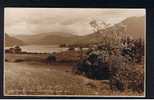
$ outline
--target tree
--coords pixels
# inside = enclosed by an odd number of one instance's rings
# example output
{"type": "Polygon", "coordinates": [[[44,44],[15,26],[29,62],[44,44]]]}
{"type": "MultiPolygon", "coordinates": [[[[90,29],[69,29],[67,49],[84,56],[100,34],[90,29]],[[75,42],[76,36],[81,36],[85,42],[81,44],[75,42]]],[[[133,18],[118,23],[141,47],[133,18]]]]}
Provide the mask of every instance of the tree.
{"type": "Polygon", "coordinates": [[[94,32],[99,33],[100,33],[101,30],[106,29],[111,25],[103,21],[99,21],[101,22],[94,20],[93,20],[88,24],[92,25],[90,26],[93,27],[94,32]]]}
{"type": "Polygon", "coordinates": [[[99,30],[99,26],[96,20],[92,20],[90,23],[91,27],[93,27],[94,32],[96,32],[96,34],[99,30]]]}

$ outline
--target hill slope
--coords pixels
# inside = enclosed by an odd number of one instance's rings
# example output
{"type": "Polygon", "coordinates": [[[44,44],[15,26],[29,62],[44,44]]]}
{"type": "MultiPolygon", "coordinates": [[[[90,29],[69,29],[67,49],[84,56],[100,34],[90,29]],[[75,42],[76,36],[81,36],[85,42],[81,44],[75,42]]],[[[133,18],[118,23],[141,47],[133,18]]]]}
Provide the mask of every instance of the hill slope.
{"type": "Polygon", "coordinates": [[[20,45],[24,45],[25,43],[23,41],[10,36],[7,34],[5,34],[5,46],[9,46],[20,45]]]}
{"type": "MultiPolygon", "coordinates": [[[[144,27],[145,23],[145,17],[143,16],[141,17],[131,17],[127,18],[121,22],[112,26],[113,27],[109,27],[108,30],[111,31],[115,29],[117,29],[115,28],[121,25],[125,25],[126,28],[125,33],[133,37],[134,38],[144,38],[145,26],[144,27]]],[[[88,36],[91,37],[96,37],[94,38],[99,37],[100,37],[102,33],[103,35],[104,33],[107,34],[104,32],[107,32],[106,29],[104,30],[100,30],[103,31],[99,34],[100,33],[93,33],[88,36]]],[[[106,33],[111,35],[113,34],[111,33],[106,33]]]]}
{"type": "Polygon", "coordinates": [[[126,19],[123,21],[121,22],[127,26],[127,32],[126,30],[127,34],[133,35],[131,36],[138,38],[140,37],[143,38],[145,30],[145,23],[146,25],[145,21],[145,17],[144,16],[140,17],[130,17],[126,19]]]}

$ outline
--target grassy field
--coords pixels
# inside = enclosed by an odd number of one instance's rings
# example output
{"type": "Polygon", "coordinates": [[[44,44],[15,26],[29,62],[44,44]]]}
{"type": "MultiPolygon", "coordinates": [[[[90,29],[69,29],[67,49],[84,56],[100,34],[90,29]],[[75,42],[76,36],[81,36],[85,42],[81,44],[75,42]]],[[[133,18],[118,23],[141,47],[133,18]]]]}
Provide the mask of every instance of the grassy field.
{"type": "MultiPolygon", "coordinates": [[[[29,61],[44,62],[46,58],[47,58],[49,54],[45,53],[42,53],[38,54],[40,53],[32,54],[18,54],[6,53],[5,55],[5,59],[9,60],[7,61],[15,62],[17,60],[28,61],[29,63],[29,61]]],[[[81,55],[79,51],[74,52],[76,51],[66,51],[64,52],[56,53],[55,58],[56,56],[56,61],[59,62],[68,62],[66,63],[72,62],[76,62],[80,60],[80,55],[81,55]]]]}
{"type": "Polygon", "coordinates": [[[72,65],[64,64],[47,65],[47,64],[32,62],[19,62],[21,63],[6,62],[5,65],[5,95],[98,95],[102,96],[109,95],[142,95],[144,94],[140,94],[129,91],[121,92],[116,91],[112,91],[109,86],[108,81],[103,80],[105,81],[92,80],[87,78],[83,76],[75,75],[71,72],[72,65]]]}
{"type": "Polygon", "coordinates": [[[82,95],[95,94],[97,93],[96,88],[92,88],[87,85],[90,80],[82,78],[83,77],[77,76],[72,76],[68,67],[72,67],[70,66],[65,66],[67,65],[59,66],[47,66],[40,64],[32,63],[28,64],[24,63],[19,64],[17,63],[6,63],[5,66],[5,94],[8,95],[82,95]]]}

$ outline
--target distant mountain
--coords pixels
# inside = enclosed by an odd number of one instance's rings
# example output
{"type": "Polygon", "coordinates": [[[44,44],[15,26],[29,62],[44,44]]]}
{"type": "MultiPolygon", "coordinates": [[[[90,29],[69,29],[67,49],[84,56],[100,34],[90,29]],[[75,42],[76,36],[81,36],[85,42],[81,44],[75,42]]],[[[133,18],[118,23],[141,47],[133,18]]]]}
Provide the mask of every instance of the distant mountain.
{"type": "MultiPolygon", "coordinates": [[[[112,27],[107,28],[109,29],[101,30],[102,32],[100,33],[105,34],[106,34],[106,31],[107,33],[107,34],[112,35],[111,29],[112,30],[113,30],[117,27],[121,25],[125,25],[126,29],[124,34],[128,34],[128,35],[133,37],[134,38],[144,38],[145,26],[144,27],[145,23],[145,17],[144,16],[140,17],[129,17],[124,20],[121,22],[112,26],[112,27]],[[106,30],[111,31],[109,32],[107,32],[108,31],[106,30]]],[[[93,37],[99,37],[102,35],[97,33],[93,33],[88,36],[93,37]]]]}
{"type": "Polygon", "coordinates": [[[72,40],[76,39],[77,38],[79,37],[77,36],[69,33],[57,32],[52,32],[50,33],[42,33],[34,35],[26,35],[22,36],[24,35],[19,36],[15,36],[19,39],[22,39],[25,43],[30,44],[47,45],[54,44],[52,45],[57,44],[61,44],[68,43],[68,44],[72,42],[72,40]]]}
{"type": "Polygon", "coordinates": [[[5,46],[11,46],[20,45],[18,46],[23,45],[25,44],[23,41],[10,36],[7,34],[5,34],[5,46]]]}
{"type": "Polygon", "coordinates": [[[146,20],[144,16],[140,17],[130,17],[121,22],[122,24],[126,25],[127,29],[126,33],[131,35],[132,37],[139,38],[139,37],[143,38],[144,36],[145,31],[145,27],[146,23],[145,22],[146,20]]]}
{"type": "MultiPolygon", "coordinates": [[[[96,33],[92,33],[89,35],[81,36],[77,36],[72,34],[61,32],[52,32],[50,33],[43,33],[35,35],[25,36],[17,36],[18,39],[22,40],[26,43],[29,44],[40,44],[44,45],[57,44],[81,44],[94,43],[102,41],[104,39],[102,34],[104,34],[105,33],[100,34],[96,33]]],[[[123,24],[127,27],[126,32],[126,34],[128,34],[135,38],[139,38],[142,37],[143,39],[144,35],[145,28],[144,27],[145,23],[144,20],[145,22],[145,17],[141,16],[143,17],[131,17],[127,18],[121,22],[108,28],[109,29],[102,30],[105,32],[107,30],[111,30],[116,29],[114,28],[122,24],[123,24]]],[[[106,33],[111,35],[113,34],[111,33],[106,33]]]]}
{"type": "Polygon", "coordinates": [[[113,30],[117,27],[121,25],[125,25],[126,29],[124,34],[127,34],[135,39],[138,38],[142,38],[142,39],[144,38],[145,26],[145,17],[144,16],[140,17],[131,17],[127,18],[121,22],[112,26],[107,29],[103,30],[101,30],[101,33],[94,33],[84,36],[81,38],[80,37],[78,41],[82,41],[82,45],[84,43],[94,43],[98,42],[96,43],[103,41],[105,38],[104,39],[103,34],[107,34],[112,36],[113,32],[111,31],[113,30]]]}

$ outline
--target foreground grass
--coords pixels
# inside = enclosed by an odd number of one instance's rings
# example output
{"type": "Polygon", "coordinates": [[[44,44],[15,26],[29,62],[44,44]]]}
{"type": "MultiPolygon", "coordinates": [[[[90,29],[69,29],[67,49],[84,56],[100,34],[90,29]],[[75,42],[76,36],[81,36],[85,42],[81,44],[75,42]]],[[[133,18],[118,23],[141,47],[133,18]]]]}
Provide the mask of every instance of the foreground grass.
{"type": "Polygon", "coordinates": [[[118,95],[131,95],[136,96],[143,95],[143,93],[140,94],[130,91],[121,92],[117,91],[113,91],[110,89],[108,81],[100,81],[92,80],[85,78],[85,77],[72,74],[70,69],[72,68],[72,65],[48,65],[41,63],[30,62],[14,63],[10,63],[6,62],[5,65],[5,95],[97,95],[104,96],[113,95],[111,96],[118,95]]]}

